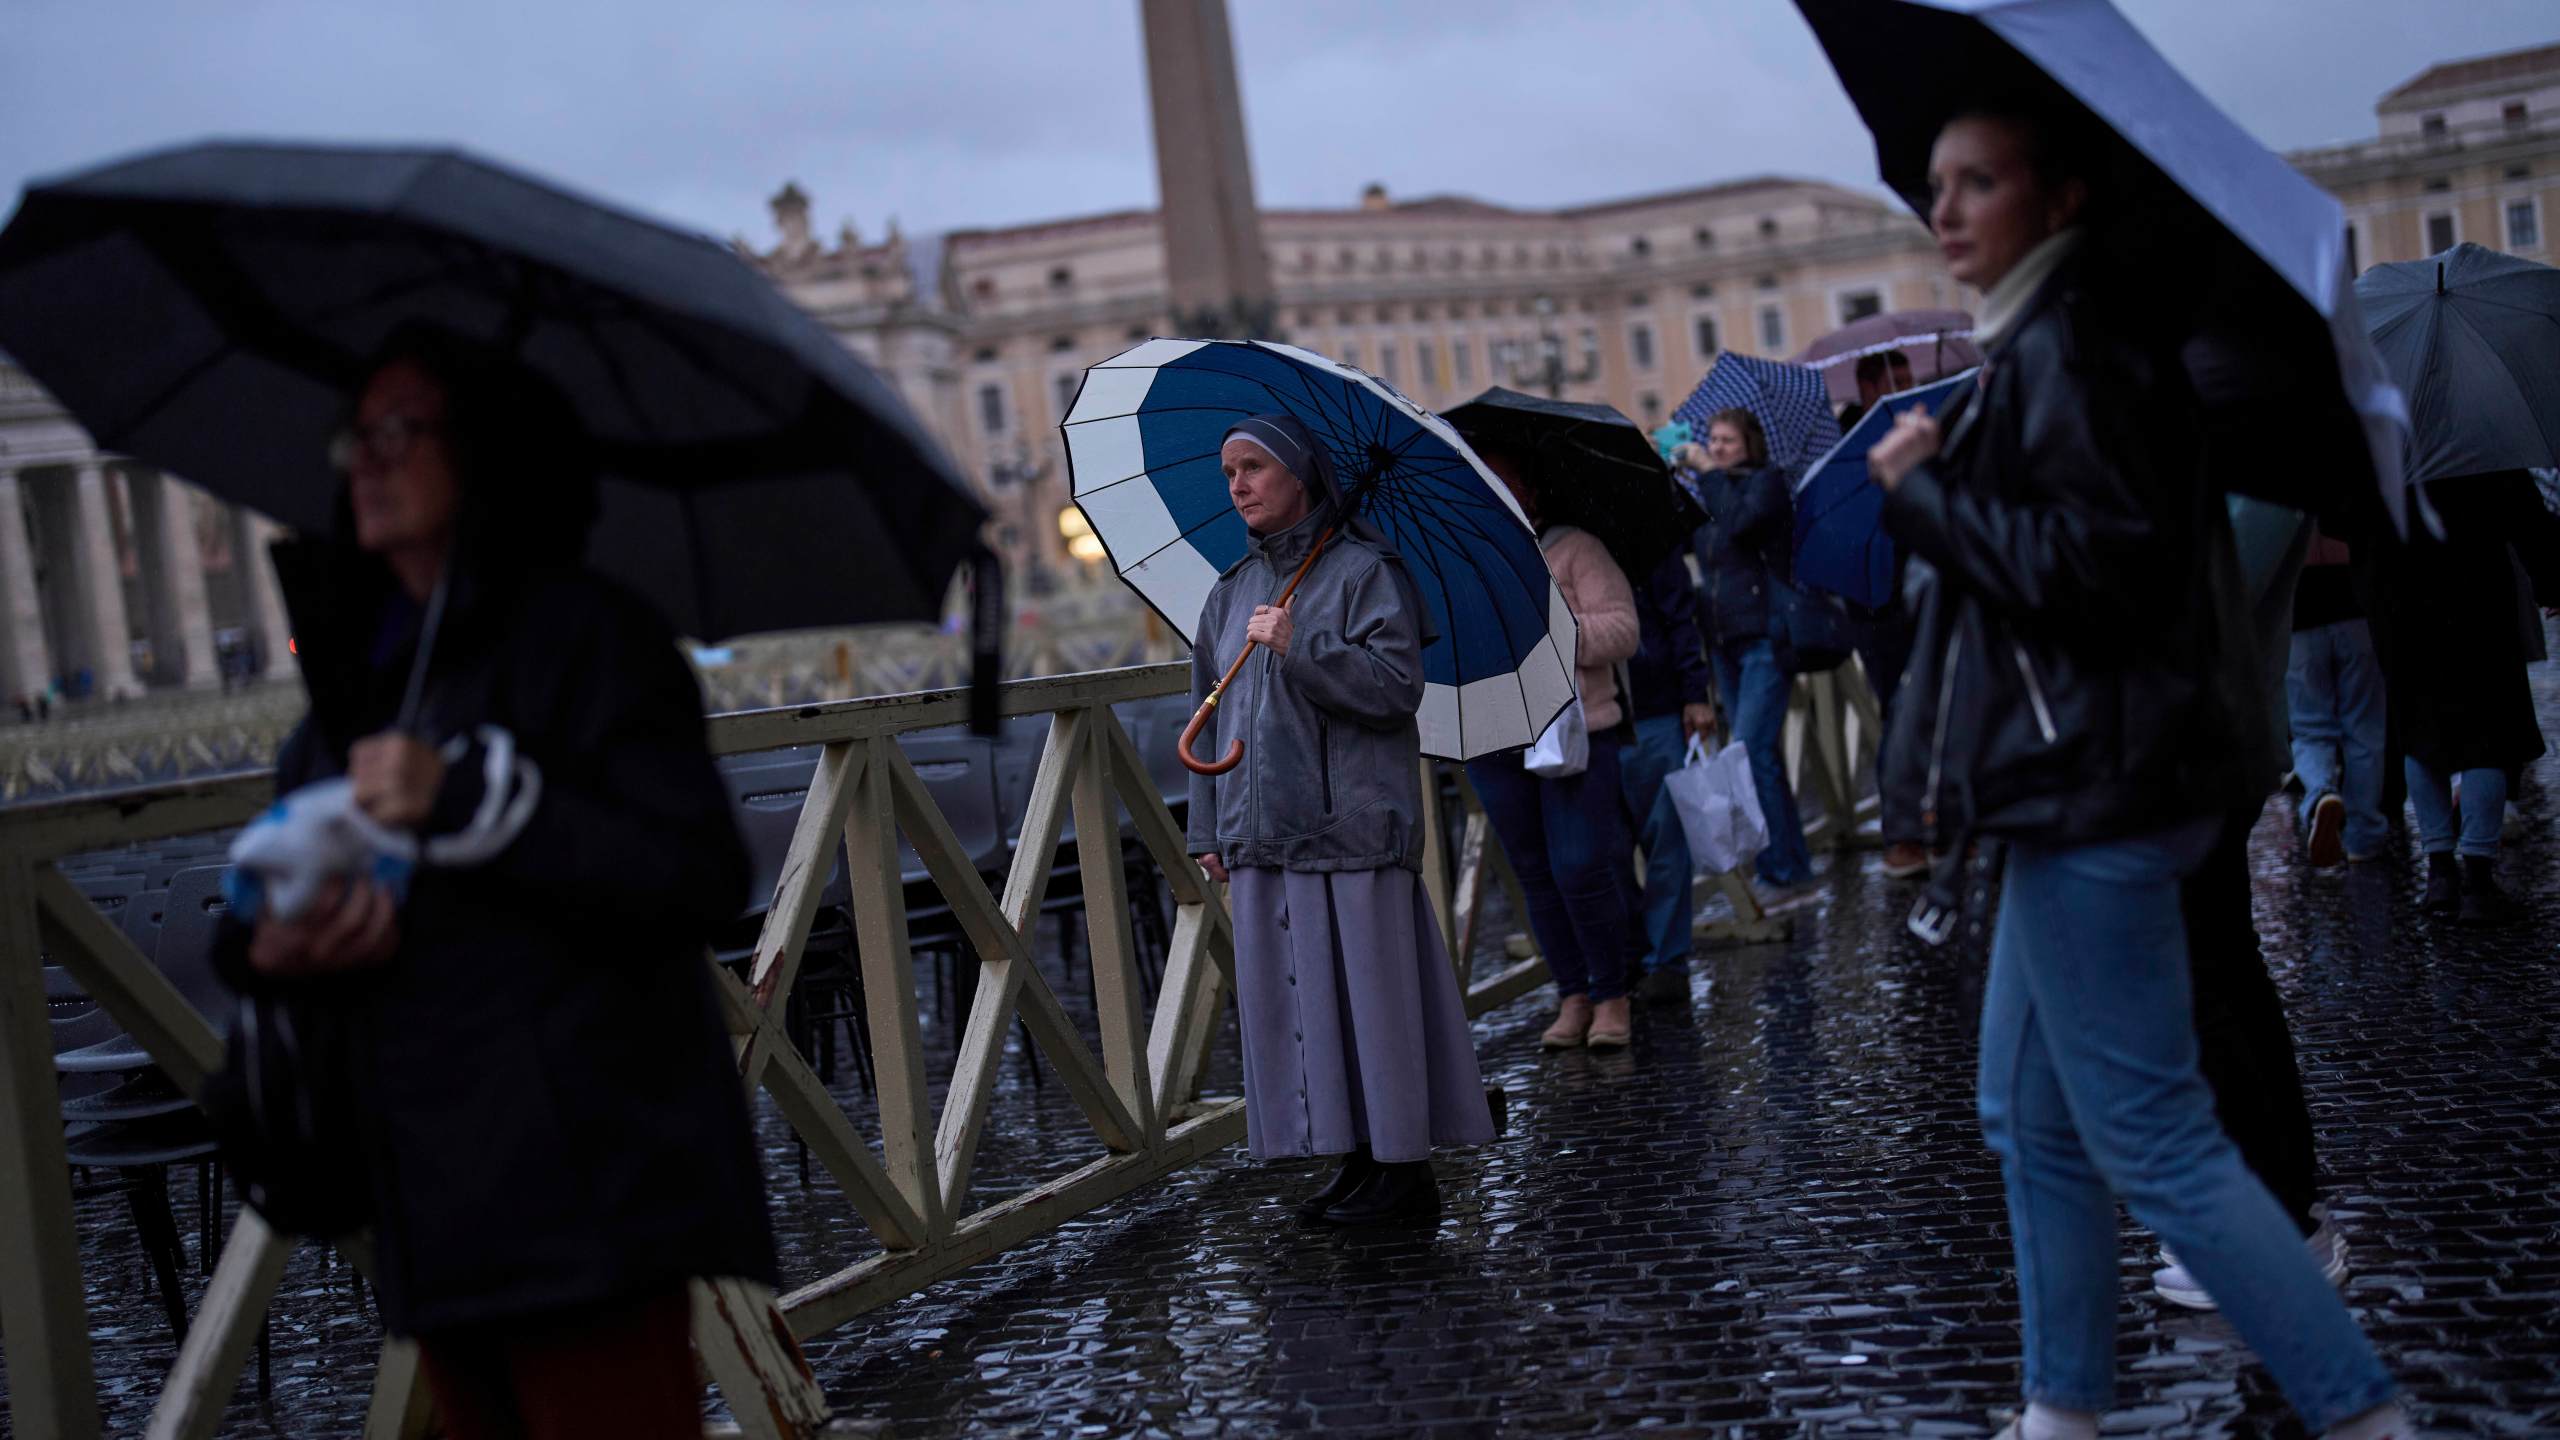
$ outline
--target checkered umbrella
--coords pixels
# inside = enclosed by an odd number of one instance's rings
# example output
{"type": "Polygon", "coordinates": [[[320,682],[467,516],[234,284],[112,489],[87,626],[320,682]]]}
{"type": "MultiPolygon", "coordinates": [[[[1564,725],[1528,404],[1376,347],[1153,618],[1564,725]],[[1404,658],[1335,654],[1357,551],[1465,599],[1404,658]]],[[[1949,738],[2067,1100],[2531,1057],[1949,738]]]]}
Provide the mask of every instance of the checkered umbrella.
{"type": "Polygon", "coordinates": [[[1821,373],[1809,367],[1730,352],[1721,353],[1697,388],[1675,409],[1673,417],[1703,437],[1715,412],[1729,408],[1747,409],[1759,420],[1769,447],[1769,461],[1801,476],[1812,462],[1830,451],[1842,439],[1821,373]]]}

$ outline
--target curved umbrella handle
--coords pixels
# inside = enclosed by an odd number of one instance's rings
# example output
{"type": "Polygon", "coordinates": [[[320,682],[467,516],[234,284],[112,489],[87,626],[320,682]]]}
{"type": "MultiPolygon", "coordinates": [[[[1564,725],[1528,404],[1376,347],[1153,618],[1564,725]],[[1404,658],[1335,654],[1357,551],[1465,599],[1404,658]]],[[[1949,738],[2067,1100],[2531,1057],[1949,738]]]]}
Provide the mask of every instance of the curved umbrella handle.
{"type": "Polygon", "coordinates": [[[1212,776],[1226,773],[1240,763],[1244,748],[1240,739],[1231,740],[1227,754],[1215,761],[1205,761],[1194,757],[1193,747],[1197,737],[1217,705],[1222,691],[1222,686],[1207,697],[1183,730],[1177,748],[1177,757],[1186,769],[1196,774],[1212,776]]]}

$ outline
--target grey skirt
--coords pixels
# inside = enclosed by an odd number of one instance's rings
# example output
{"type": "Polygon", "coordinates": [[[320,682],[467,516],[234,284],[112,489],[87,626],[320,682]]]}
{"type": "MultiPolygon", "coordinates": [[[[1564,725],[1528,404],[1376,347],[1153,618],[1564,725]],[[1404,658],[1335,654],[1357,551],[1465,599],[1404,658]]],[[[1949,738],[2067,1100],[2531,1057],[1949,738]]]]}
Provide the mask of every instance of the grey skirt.
{"type": "Polygon", "coordinates": [[[1380,1162],[1424,1159],[1434,1146],[1483,1144],[1494,1138],[1491,1118],[1457,980],[1415,873],[1400,867],[1315,873],[1255,867],[1234,870],[1230,892],[1250,1149],[1259,1158],[1341,1154],[1366,1143],[1380,1162]]]}

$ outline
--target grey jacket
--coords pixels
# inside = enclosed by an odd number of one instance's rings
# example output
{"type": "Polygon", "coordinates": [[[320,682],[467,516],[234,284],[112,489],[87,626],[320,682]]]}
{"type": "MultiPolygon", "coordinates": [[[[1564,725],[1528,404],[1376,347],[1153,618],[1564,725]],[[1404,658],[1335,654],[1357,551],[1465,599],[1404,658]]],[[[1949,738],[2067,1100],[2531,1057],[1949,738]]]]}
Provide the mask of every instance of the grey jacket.
{"type": "MultiPolygon", "coordinates": [[[[1224,755],[1231,740],[1244,740],[1243,760],[1224,776],[1191,776],[1188,839],[1193,855],[1216,853],[1228,868],[1263,867],[1300,871],[1420,868],[1422,847],[1417,711],[1423,695],[1423,622],[1391,554],[1349,532],[1335,535],[1300,585],[1292,605],[1293,639],[1285,657],[1259,647],[1239,671],[1193,748],[1205,760],[1224,755]]],[[[1249,540],[1248,554],[1219,579],[1204,606],[1193,649],[1193,698],[1196,706],[1242,648],[1254,607],[1276,601],[1310,548],[1333,521],[1329,501],[1286,532],[1249,540]]]]}

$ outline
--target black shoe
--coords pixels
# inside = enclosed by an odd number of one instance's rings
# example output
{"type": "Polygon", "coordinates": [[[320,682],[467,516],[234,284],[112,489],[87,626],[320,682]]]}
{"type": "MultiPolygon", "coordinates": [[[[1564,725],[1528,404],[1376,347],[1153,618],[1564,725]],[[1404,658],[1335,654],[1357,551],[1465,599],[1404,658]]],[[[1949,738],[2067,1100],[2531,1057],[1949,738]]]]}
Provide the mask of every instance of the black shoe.
{"type": "Polygon", "coordinates": [[[1300,1202],[1294,1209],[1298,1219],[1308,1223],[1321,1222],[1331,1208],[1352,1196],[1379,1169],[1369,1150],[1365,1145],[1344,1156],[1336,1172],[1324,1186],[1300,1202]]]}
{"type": "Polygon", "coordinates": [[[2502,889],[2496,878],[2494,859],[2467,855],[2460,860],[2462,891],[2459,904],[2459,919],[2464,925],[2501,926],[2515,923],[2525,917],[2524,906],[2502,889]]]}
{"type": "Polygon", "coordinates": [[[2455,916],[2462,908],[2462,873],[2456,857],[2451,853],[2429,853],[2427,857],[2427,877],[2420,907],[2425,914],[2443,917],[2455,916]]]}
{"type": "Polygon", "coordinates": [[[1323,1222],[1339,1226],[1364,1226],[1434,1218],[1441,1210],[1436,1178],[1429,1160],[1378,1164],[1371,1176],[1352,1196],[1323,1212],[1323,1222]]]}
{"type": "Polygon", "coordinates": [[[1689,976],[1686,966],[1669,966],[1647,972],[1637,988],[1638,999],[1650,1004],[1686,1005],[1690,999],[1689,976]]]}

